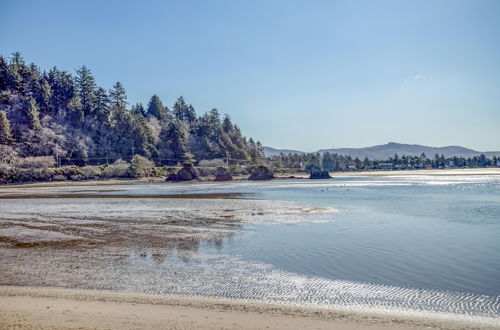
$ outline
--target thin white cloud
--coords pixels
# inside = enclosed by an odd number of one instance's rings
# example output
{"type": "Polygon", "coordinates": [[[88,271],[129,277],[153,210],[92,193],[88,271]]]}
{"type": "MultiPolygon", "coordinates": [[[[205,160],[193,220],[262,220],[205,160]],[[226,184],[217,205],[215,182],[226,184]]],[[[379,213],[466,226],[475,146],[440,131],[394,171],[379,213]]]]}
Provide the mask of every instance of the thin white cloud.
{"type": "Polygon", "coordinates": [[[417,75],[410,76],[405,78],[403,82],[403,85],[406,85],[412,81],[423,80],[427,80],[426,76],[425,76],[421,74],[415,74],[417,75]]]}

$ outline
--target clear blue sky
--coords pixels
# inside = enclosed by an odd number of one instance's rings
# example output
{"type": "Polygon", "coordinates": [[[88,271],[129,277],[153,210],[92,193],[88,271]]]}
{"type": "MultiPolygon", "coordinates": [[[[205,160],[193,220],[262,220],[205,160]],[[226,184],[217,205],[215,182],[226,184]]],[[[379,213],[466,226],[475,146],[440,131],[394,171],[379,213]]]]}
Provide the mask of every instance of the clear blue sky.
{"type": "Polygon", "coordinates": [[[200,113],[215,107],[224,113],[229,113],[247,136],[253,136],[269,146],[312,151],[321,148],[370,146],[391,141],[435,146],[460,145],[481,150],[500,150],[500,0],[360,1],[242,1],[235,0],[219,1],[49,1],[0,0],[0,54],[7,56],[19,50],[27,60],[48,69],[55,65],[72,72],[84,63],[92,70],[99,84],[108,89],[117,79],[126,86],[130,103],[147,102],[151,94],[158,94],[169,106],[182,94],[200,113]]]}

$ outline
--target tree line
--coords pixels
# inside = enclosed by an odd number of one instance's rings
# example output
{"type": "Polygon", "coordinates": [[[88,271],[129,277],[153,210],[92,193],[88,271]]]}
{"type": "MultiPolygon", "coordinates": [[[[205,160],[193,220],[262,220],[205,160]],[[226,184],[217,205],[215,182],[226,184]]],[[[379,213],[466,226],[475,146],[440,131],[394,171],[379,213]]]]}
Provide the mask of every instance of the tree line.
{"type": "Polygon", "coordinates": [[[233,164],[249,164],[258,162],[263,158],[262,145],[251,138],[247,139],[227,114],[223,116],[215,108],[200,115],[181,95],[171,107],[166,106],[158,95],[153,95],[145,106],[141,103],[130,105],[127,101],[126,89],[119,81],[109,90],[98,86],[90,70],[84,65],[73,74],[54,68],[44,72],[35,64],[27,64],[19,52],[15,52],[10,59],[0,56],[0,158],[46,156],[54,156],[60,165],[94,165],[110,163],[120,159],[129,161],[137,154],[151,160],[157,165],[172,165],[186,161],[194,162],[204,159],[222,158],[233,164]]]}
{"type": "Polygon", "coordinates": [[[482,154],[481,155],[467,158],[454,156],[452,157],[446,157],[435,153],[434,157],[428,158],[423,152],[420,156],[408,155],[404,155],[400,156],[397,154],[385,160],[371,160],[366,157],[362,160],[356,157],[346,156],[327,152],[322,154],[318,153],[309,153],[299,154],[295,153],[275,155],[267,158],[268,162],[276,168],[291,169],[301,171],[310,171],[314,168],[322,169],[328,171],[333,171],[362,170],[385,168],[402,169],[412,169],[435,168],[454,167],[458,168],[469,167],[480,167],[499,166],[500,158],[495,156],[489,158],[482,154]]]}

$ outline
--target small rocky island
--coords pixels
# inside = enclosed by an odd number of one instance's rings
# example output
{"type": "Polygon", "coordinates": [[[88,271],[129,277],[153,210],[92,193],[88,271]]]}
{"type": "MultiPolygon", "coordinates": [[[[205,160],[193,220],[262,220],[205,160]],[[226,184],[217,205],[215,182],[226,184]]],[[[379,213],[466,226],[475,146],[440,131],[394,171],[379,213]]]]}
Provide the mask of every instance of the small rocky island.
{"type": "Polygon", "coordinates": [[[270,180],[274,178],[274,172],[268,167],[262,165],[253,169],[250,176],[247,180],[270,180]]]}
{"type": "Polygon", "coordinates": [[[310,175],[309,179],[328,179],[332,178],[329,173],[330,172],[323,170],[319,170],[321,171],[315,171],[310,173],[310,175]]]}
{"type": "Polygon", "coordinates": [[[165,181],[189,181],[197,179],[199,179],[198,173],[194,167],[191,163],[183,163],[183,168],[176,173],[169,174],[165,181]]]}
{"type": "Polygon", "coordinates": [[[229,181],[233,179],[233,178],[230,172],[226,168],[222,167],[218,167],[216,171],[216,173],[214,181],[229,181]]]}
{"type": "Polygon", "coordinates": [[[313,165],[308,168],[308,173],[309,171],[310,175],[309,179],[330,179],[331,177],[328,171],[324,170],[321,168],[315,165],[313,165]]]}

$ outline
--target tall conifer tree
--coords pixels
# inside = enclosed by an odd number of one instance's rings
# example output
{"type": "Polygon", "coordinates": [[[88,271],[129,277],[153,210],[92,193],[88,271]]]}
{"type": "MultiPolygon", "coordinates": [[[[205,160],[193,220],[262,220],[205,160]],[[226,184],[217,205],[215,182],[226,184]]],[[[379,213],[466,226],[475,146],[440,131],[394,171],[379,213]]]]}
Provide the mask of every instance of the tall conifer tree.
{"type": "Polygon", "coordinates": [[[28,100],[26,107],[26,114],[29,128],[35,130],[40,130],[42,126],[41,126],[39,114],[40,114],[39,107],[36,101],[33,97],[29,97],[28,100]]]}
{"type": "Polygon", "coordinates": [[[10,123],[5,112],[4,111],[0,111],[0,144],[8,144],[13,141],[12,136],[11,130],[10,123]]]}

